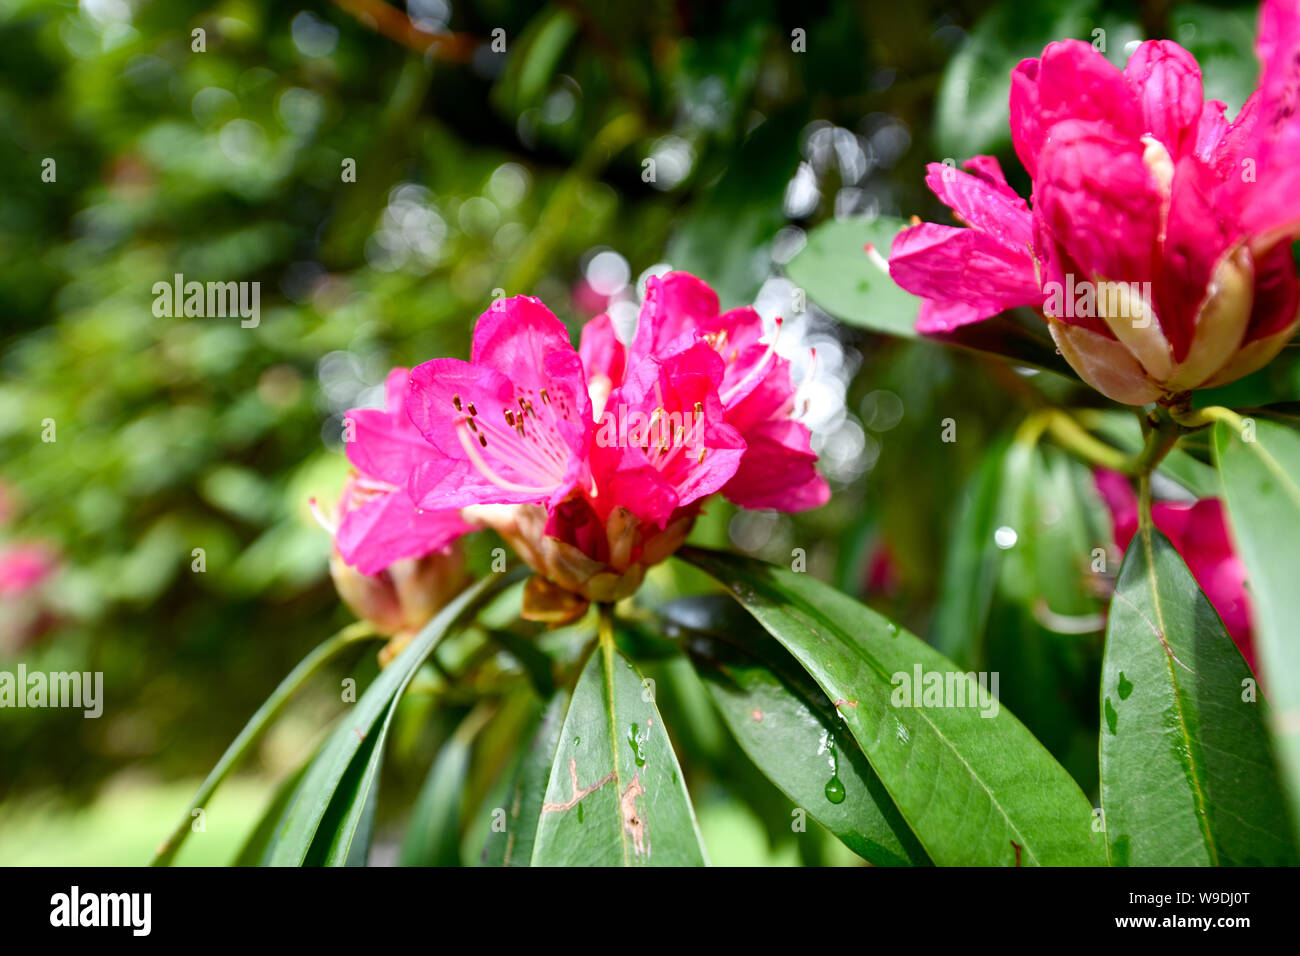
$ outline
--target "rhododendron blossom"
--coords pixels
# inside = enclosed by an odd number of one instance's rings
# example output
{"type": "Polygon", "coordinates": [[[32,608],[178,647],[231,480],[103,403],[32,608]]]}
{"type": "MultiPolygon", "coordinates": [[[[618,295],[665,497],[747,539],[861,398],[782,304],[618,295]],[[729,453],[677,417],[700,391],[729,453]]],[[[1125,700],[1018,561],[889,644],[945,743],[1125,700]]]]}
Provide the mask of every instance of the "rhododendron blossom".
{"type": "Polygon", "coordinates": [[[800,510],[825,503],[830,490],[816,470],[807,428],[793,419],[795,390],[787,363],[763,337],[763,322],[751,308],[721,313],[713,290],[692,276],[672,273],[650,280],[635,339],[630,348],[618,340],[607,314],[588,322],[576,350],[564,325],[536,298],[516,297],[495,302],[476,324],[470,360],[438,359],[389,375],[386,410],[355,410],[347,416],[355,424],[347,455],[357,471],[345,487],[335,543],[341,559],[367,576],[380,573],[395,561],[429,555],[476,525],[496,529],[540,575],[528,584],[525,613],[541,620],[569,620],[591,601],[612,602],[635,592],[648,566],[667,558],[683,543],[705,498],[718,491],[745,507],[800,510]]]}
{"type": "Polygon", "coordinates": [[[1022,61],[1011,74],[1010,123],[1016,153],[1032,179],[1032,204],[1012,191],[994,157],[976,156],[962,170],[931,164],[926,182],[968,228],[924,223],[899,233],[891,250],[889,272],[901,286],[925,298],[917,327],[921,332],[945,332],[1021,305],[1042,311],[1061,353],[1084,380],[1111,398],[1124,403],[1175,402],[1188,391],[1232,381],[1269,363],[1296,331],[1300,294],[1289,242],[1300,233],[1300,116],[1295,115],[1300,84],[1300,1],[1268,0],[1261,8],[1257,49],[1262,65],[1259,87],[1231,122],[1221,101],[1204,100],[1200,68],[1190,53],[1170,40],[1140,43],[1122,71],[1086,43],[1070,40],[1049,44],[1040,58],[1022,61]]]}
{"type": "MultiPolygon", "coordinates": [[[[1245,566],[1233,547],[1223,504],[1217,497],[1188,503],[1160,501],[1152,503],[1151,518],[1154,526],[1169,539],[1221,619],[1225,628],[1253,671],[1255,664],[1250,603],[1245,585],[1246,577],[1245,566]]],[[[1139,518],[1138,501],[1128,478],[1117,472],[1099,469],[1094,476],[1096,486],[1111,514],[1115,544],[1122,552],[1127,549],[1138,530],[1139,518]]]]}

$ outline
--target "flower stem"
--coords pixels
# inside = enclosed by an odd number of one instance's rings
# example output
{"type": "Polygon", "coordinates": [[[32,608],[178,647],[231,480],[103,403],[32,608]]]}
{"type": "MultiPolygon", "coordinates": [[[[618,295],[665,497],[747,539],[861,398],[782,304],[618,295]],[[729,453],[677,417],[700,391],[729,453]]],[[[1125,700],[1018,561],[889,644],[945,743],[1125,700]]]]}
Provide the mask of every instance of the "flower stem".
{"type": "Polygon", "coordinates": [[[1243,429],[1244,424],[1241,416],[1229,409],[1221,406],[1210,406],[1202,409],[1188,411],[1174,416],[1179,425],[1187,429],[1197,429],[1211,425],[1218,421],[1223,421],[1239,432],[1243,429]]]}
{"type": "Polygon", "coordinates": [[[170,835],[160,844],[150,866],[169,866],[191,830],[193,808],[202,808],[236,764],[252,747],[281,713],[291,698],[327,663],[352,644],[378,636],[369,622],[360,621],[347,626],[314,648],[281,682],[250,719],[204,780],[189,803],[185,814],[170,835]]]}
{"type": "Polygon", "coordinates": [[[598,603],[599,620],[598,631],[599,640],[602,650],[612,653],[614,646],[613,603],[598,603]]]}
{"type": "Polygon", "coordinates": [[[1035,445],[1044,432],[1050,434],[1054,441],[1073,454],[1089,464],[1134,476],[1153,470],[1172,447],[1179,435],[1178,425],[1169,416],[1162,416],[1154,422],[1147,421],[1147,441],[1137,454],[1130,455],[1096,438],[1065,410],[1045,408],[1031,413],[1018,429],[1015,440],[1020,444],[1035,445]]]}

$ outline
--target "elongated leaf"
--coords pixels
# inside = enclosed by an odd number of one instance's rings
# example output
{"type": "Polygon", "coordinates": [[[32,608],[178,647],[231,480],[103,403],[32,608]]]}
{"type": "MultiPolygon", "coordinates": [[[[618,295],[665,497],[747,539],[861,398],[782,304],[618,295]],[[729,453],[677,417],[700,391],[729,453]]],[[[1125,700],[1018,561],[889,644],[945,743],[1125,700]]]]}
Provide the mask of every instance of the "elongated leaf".
{"type": "Polygon", "coordinates": [[[927,865],[929,860],[828,699],[782,647],[729,598],[719,595],[681,599],[664,609],[664,618],[685,632],[685,644],[721,715],[748,756],[790,799],[862,857],[875,865],[927,865]]]}
{"type": "Polygon", "coordinates": [[[1004,442],[987,449],[978,469],[968,482],[953,526],[932,632],[933,642],[939,651],[963,666],[973,666],[980,658],[987,621],[998,576],[1000,550],[994,546],[996,529],[1002,524],[999,488],[1007,448],[1004,442]]]}
{"type": "Polygon", "coordinates": [[[459,829],[462,807],[462,798],[469,769],[474,739],[493,711],[482,706],[464,719],[459,727],[446,741],[437,756],[414,804],[399,856],[399,864],[403,866],[460,866],[459,829]]]}
{"type": "MultiPolygon", "coordinates": [[[[298,690],[327,663],[356,642],[374,636],[369,624],[356,623],[342,630],[313,649],[280,683],[249,720],[212,769],[191,800],[191,807],[202,807],[242,757],[249,751],[281,713],[298,690]]],[[[191,816],[188,809],[181,821],[159,848],[150,866],[169,866],[190,831],[191,816]]]]}
{"type": "Polygon", "coordinates": [[[1102,800],[1110,859],[1115,865],[1277,865],[1296,861],[1284,801],[1269,750],[1264,721],[1267,704],[1244,691],[1251,682],[1249,669],[1178,553],[1159,531],[1143,529],[1134,540],[1125,558],[1110,611],[1102,686],[1103,708],[1101,747],[1102,800]]]}
{"type": "Polygon", "coordinates": [[[979,694],[978,684],[935,650],[859,603],[808,576],[724,553],[687,548],[680,555],[713,575],[798,660],[837,707],[889,794],[933,861],[940,865],[1097,865],[1105,862],[1102,841],[1091,832],[1092,808],[1076,784],[1012,714],[979,694]],[[927,690],[938,680],[960,694],[966,706],[943,706],[944,699],[926,701],[917,687],[917,698],[931,706],[905,706],[903,678],[913,682],[918,668],[927,690]]]}
{"type": "Polygon", "coordinates": [[[294,796],[311,761],[309,758],[280,784],[258,823],[241,848],[231,866],[244,867],[262,866],[269,862],[271,844],[283,815],[294,796]]]}
{"type": "Polygon", "coordinates": [[[564,865],[704,865],[707,859],[677,760],[650,690],[632,664],[605,637],[589,656],[573,695],[550,774],[531,862],[537,866],[564,865]]]}
{"type": "MultiPolygon", "coordinates": [[[[271,853],[271,865],[302,865],[341,783],[362,747],[373,746],[381,752],[395,704],[420,666],[447,632],[467,615],[475,611],[491,598],[522,577],[523,569],[517,568],[507,573],[488,577],[467,589],[444,608],[376,678],[322,747],[304,777],[280,824],[271,853]],[[367,744],[371,733],[377,736],[367,744]]],[[[345,824],[354,827],[360,817],[359,812],[344,815],[345,824]]]]}
{"type": "Polygon", "coordinates": [[[530,864],[549,778],[569,702],[568,691],[559,691],[552,698],[541,715],[536,727],[521,755],[506,791],[504,830],[491,829],[483,848],[482,863],[488,866],[526,866],[530,864]]]}
{"type": "Polygon", "coordinates": [[[303,862],[304,866],[364,866],[367,860],[378,796],[378,781],[388,729],[396,702],[394,701],[383,720],[380,731],[367,736],[336,788],[303,862]]]}
{"type": "Polygon", "coordinates": [[[1296,637],[1300,617],[1300,548],[1295,537],[1300,526],[1300,434],[1282,425],[1256,419],[1254,441],[1246,441],[1224,423],[1216,426],[1214,437],[1216,459],[1222,477],[1234,540],[1245,564],[1253,598],[1254,629],[1263,681],[1274,710],[1270,726],[1290,799],[1293,827],[1300,834],[1300,641],[1296,637]]]}

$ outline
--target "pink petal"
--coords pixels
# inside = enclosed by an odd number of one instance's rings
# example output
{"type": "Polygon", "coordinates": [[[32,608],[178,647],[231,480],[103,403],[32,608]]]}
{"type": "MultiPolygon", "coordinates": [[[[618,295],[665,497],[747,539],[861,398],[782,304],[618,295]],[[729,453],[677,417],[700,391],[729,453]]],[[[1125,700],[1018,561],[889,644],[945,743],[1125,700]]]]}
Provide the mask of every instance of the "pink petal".
{"type": "Polygon", "coordinates": [[[582,381],[580,358],[572,351],[547,353],[529,378],[540,386],[529,396],[498,370],[453,359],[439,359],[419,365],[411,374],[409,413],[414,424],[438,452],[416,469],[410,484],[412,498],[423,508],[437,510],[479,503],[560,501],[579,480],[591,427],[589,405],[584,386],[581,397],[572,395],[571,379],[551,375],[553,363],[577,365],[576,380],[582,381]],[[525,414],[525,403],[533,410],[525,414]]]}
{"type": "Polygon", "coordinates": [[[1138,140],[1117,135],[1109,123],[1068,121],[1056,125],[1039,158],[1039,177],[1035,183],[1035,194],[1045,225],[1087,274],[1075,280],[1150,281],[1163,204],[1162,193],[1143,160],[1143,146],[1138,140]]]}
{"type": "Polygon", "coordinates": [[[815,468],[817,458],[810,448],[810,433],[804,424],[789,420],[772,420],[759,425],[745,433],[747,447],[739,468],[723,489],[724,496],[742,507],[753,509],[774,509],[787,512],[797,512],[824,505],[830,496],[830,487],[815,468]]]}
{"type": "Polygon", "coordinates": [[[612,387],[617,387],[622,383],[626,361],[626,349],[615,333],[612,321],[607,314],[601,314],[584,324],[581,331],[579,353],[588,381],[597,376],[602,376],[610,382],[612,387]]]}
{"type": "Polygon", "coordinates": [[[1300,29],[1300,4],[1295,0],[1265,0],[1260,9],[1257,53],[1262,64],[1259,91],[1258,118],[1251,131],[1250,144],[1243,149],[1243,155],[1256,161],[1255,182],[1244,182],[1240,187],[1245,205],[1242,215],[1243,224],[1249,231],[1267,237],[1267,245],[1300,232],[1300,167],[1294,160],[1300,153],[1300,29]]]}
{"type": "Polygon", "coordinates": [[[1022,60],[1013,70],[1011,76],[1010,109],[1010,126],[1014,148],[1020,161],[1032,178],[1036,175],[1037,157],[1044,140],[1038,85],[1040,62],[1037,58],[1022,60]]]}
{"type": "Polygon", "coordinates": [[[345,417],[353,423],[353,440],[345,443],[346,453],[350,462],[363,474],[399,486],[404,486],[412,470],[423,460],[436,453],[412,422],[406,412],[404,402],[409,386],[409,369],[393,368],[385,383],[386,407],[384,411],[369,409],[351,409],[345,417]]]}
{"type": "Polygon", "coordinates": [[[966,165],[973,165],[985,175],[969,175],[941,162],[928,164],[927,186],[966,224],[1010,248],[1028,252],[1032,237],[1030,212],[1026,203],[1007,185],[993,157],[977,157],[966,165]]]}
{"type": "Polygon", "coordinates": [[[637,328],[631,350],[631,361],[637,362],[646,357],[660,352],[670,343],[685,334],[694,332],[700,325],[716,318],[720,312],[717,294],[703,281],[688,273],[670,272],[660,277],[651,276],[647,281],[645,298],[640,311],[637,328]]]}
{"type": "Polygon", "coordinates": [[[1141,106],[1144,131],[1164,144],[1175,163],[1187,153],[1195,150],[1197,129],[1203,111],[1203,95],[1201,71],[1194,57],[1177,43],[1167,40],[1151,40],[1140,44],[1130,57],[1122,73],[1141,106]]]}
{"type": "Polygon", "coordinates": [[[418,558],[442,549],[472,528],[454,511],[418,511],[403,489],[392,493],[381,495],[354,508],[343,510],[335,542],[344,560],[363,574],[376,574],[403,558],[418,558]]]}
{"type": "Polygon", "coordinates": [[[1195,322],[1218,260],[1240,234],[1238,228],[1225,220],[1224,196],[1219,179],[1211,168],[1191,154],[1177,163],[1172,184],[1165,242],[1153,288],[1160,325],[1171,346],[1175,362],[1181,362],[1186,357],[1195,329],[1195,322]]]}
{"type": "MultiPolygon", "coordinates": [[[[1017,251],[978,230],[924,223],[902,231],[895,237],[889,259],[890,275],[901,287],[941,306],[940,314],[947,320],[955,314],[947,306],[951,303],[959,303],[975,311],[956,314],[964,318],[976,313],[981,319],[1019,305],[1041,306],[1042,298],[1029,250],[1017,251]]],[[[927,328],[917,327],[922,331],[946,331],[934,328],[934,312],[929,312],[927,328]]]]}

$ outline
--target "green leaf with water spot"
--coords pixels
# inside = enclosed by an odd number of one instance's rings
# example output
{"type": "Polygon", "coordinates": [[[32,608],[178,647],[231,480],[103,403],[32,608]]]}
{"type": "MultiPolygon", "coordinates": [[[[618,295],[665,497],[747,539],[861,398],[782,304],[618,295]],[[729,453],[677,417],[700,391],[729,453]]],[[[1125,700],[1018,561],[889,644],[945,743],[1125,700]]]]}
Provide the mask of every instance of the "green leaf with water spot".
{"type": "Polygon", "coordinates": [[[659,866],[706,865],[707,858],[680,768],[653,697],[653,686],[647,683],[607,636],[599,642],[585,663],[565,719],[549,777],[532,855],[534,866],[659,866]]]}
{"type": "Polygon", "coordinates": [[[1105,833],[1113,865],[1275,865],[1296,863],[1296,853],[1265,729],[1267,704],[1253,695],[1250,671],[1184,562],[1166,538],[1155,529],[1144,529],[1134,538],[1125,557],[1110,610],[1102,682],[1101,772],[1105,833]]]}
{"type": "Polygon", "coordinates": [[[977,695],[978,685],[938,652],[868,608],[809,576],[740,557],[691,547],[680,552],[682,557],[713,575],[786,648],[832,700],[901,813],[933,861],[940,865],[1101,865],[1105,860],[1101,838],[1091,832],[1092,808],[1076,783],[1010,712],[977,695]],[[940,674],[977,706],[895,706],[895,674],[913,675],[918,665],[924,674],[940,674]]]}
{"type": "Polygon", "coordinates": [[[1296,529],[1300,527],[1300,433],[1281,424],[1254,418],[1247,421],[1252,442],[1222,422],[1214,430],[1215,457],[1222,478],[1233,538],[1246,568],[1253,601],[1254,631],[1264,686],[1274,708],[1270,729],[1290,801],[1293,828],[1300,834],[1300,642],[1297,638],[1297,623],[1300,619],[1300,552],[1297,548],[1296,529]]]}
{"type": "Polygon", "coordinates": [[[663,610],[665,620],[680,631],[684,643],[719,712],[746,754],[795,804],[862,857],[875,865],[929,865],[929,860],[829,700],[786,651],[727,596],[713,595],[677,600],[663,610]]]}

